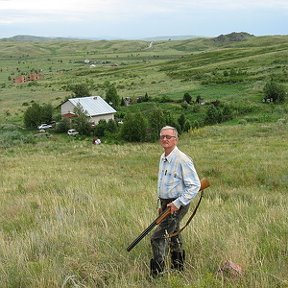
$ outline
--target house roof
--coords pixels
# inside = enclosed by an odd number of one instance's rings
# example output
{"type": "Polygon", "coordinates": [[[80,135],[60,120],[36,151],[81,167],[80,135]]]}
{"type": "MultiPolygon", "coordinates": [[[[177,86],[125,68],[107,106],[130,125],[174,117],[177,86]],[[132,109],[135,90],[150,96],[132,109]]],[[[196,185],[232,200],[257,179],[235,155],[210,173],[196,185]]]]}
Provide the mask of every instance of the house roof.
{"type": "Polygon", "coordinates": [[[117,112],[114,108],[109,105],[106,101],[99,96],[89,96],[91,97],[72,98],[67,100],[71,103],[76,107],[80,104],[83,109],[88,116],[94,116],[108,114],[112,114],[117,112]]]}

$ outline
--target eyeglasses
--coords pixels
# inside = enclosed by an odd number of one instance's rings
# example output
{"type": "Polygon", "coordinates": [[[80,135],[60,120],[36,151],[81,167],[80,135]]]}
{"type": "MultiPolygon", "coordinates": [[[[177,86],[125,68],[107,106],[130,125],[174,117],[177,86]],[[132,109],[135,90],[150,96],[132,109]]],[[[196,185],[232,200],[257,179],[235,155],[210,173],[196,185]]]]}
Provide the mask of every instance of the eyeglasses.
{"type": "Polygon", "coordinates": [[[170,140],[172,138],[176,138],[176,136],[168,135],[160,135],[160,139],[162,140],[166,138],[168,140],[170,140]]]}

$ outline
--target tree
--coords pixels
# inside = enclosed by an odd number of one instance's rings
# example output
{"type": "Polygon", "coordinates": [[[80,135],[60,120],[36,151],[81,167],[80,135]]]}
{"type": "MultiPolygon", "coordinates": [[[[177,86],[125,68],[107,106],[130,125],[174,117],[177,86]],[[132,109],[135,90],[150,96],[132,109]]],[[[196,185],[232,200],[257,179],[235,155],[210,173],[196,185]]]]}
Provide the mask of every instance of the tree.
{"type": "Polygon", "coordinates": [[[208,124],[215,124],[227,121],[232,119],[233,117],[233,112],[231,108],[227,105],[224,105],[220,103],[216,104],[218,105],[211,104],[213,105],[210,105],[207,111],[205,121],[208,124]]]}
{"type": "Polygon", "coordinates": [[[121,131],[121,136],[125,141],[134,142],[144,142],[146,139],[147,131],[148,123],[147,125],[147,120],[141,112],[134,113],[136,114],[129,113],[125,116],[121,131]]]}
{"type": "Polygon", "coordinates": [[[51,104],[43,104],[43,106],[41,106],[41,123],[51,123],[51,122],[53,118],[53,108],[51,104]]]}
{"type": "Polygon", "coordinates": [[[178,122],[180,126],[182,132],[183,130],[184,132],[184,127],[186,120],[186,118],[184,114],[181,114],[179,118],[178,117],[178,122]]]}
{"type": "Polygon", "coordinates": [[[286,92],[284,86],[280,85],[282,84],[277,84],[275,81],[271,80],[265,84],[263,91],[264,93],[264,98],[265,102],[269,102],[266,100],[270,99],[271,102],[274,102],[283,103],[285,100],[286,92]],[[272,101],[271,100],[272,98],[272,101]]]}
{"type": "Polygon", "coordinates": [[[113,119],[109,119],[107,125],[107,131],[111,132],[109,133],[114,133],[116,132],[118,127],[117,126],[117,125],[113,119]]]}
{"type": "Polygon", "coordinates": [[[91,96],[89,84],[87,83],[82,83],[80,84],[76,84],[71,86],[70,88],[73,94],[72,95],[73,98],[82,97],[91,96]]]}
{"type": "Polygon", "coordinates": [[[39,104],[35,103],[33,103],[32,106],[28,107],[24,113],[24,124],[26,128],[36,128],[40,123],[41,125],[41,108],[39,104]]]}
{"type": "Polygon", "coordinates": [[[209,105],[206,116],[205,121],[208,124],[216,124],[221,122],[221,115],[220,111],[218,107],[214,105],[209,105]]]}
{"type": "Polygon", "coordinates": [[[143,102],[148,102],[150,99],[150,97],[149,97],[147,92],[146,92],[144,97],[143,102]]]}
{"type": "Polygon", "coordinates": [[[150,141],[154,141],[158,139],[159,137],[159,133],[162,127],[166,125],[166,122],[165,115],[162,109],[158,108],[155,108],[149,113],[147,117],[148,118],[149,132],[149,136],[148,134],[149,140],[150,141]]]}
{"type": "Polygon", "coordinates": [[[116,87],[112,84],[110,84],[107,89],[106,92],[106,102],[108,103],[115,108],[117,108],[119,106],[120,102],[120,98],[117,93],[116,87]]]}
{"type": "Polygon", "coordinates": [[[41,124],[42,123],[47,123],[47,124],[51,123],[53,115],[53,108],[51,104],[45,104],[42,106],[36,103],[33,103],[32,106],[28,107],[26,111],[24,113],[24,123],[25,127],[31,129],[31,128],[35,128],[41,124]]]}
{"type": "Polygon", "coordinates": [[[183,97],[183,101],[185,101],[189,104],[191,104],[192,98],[192,96],[187,92],[186,92],[183,97]]]}
{"type": "Polygon", "coordinates": [[[78,131],[80,135],[90,135],[91,131],[91,123],[89,122],[86,114],[82,107],[79,104],[78,106],[74,108],[74,113],[78,116],[74,118],[73,119],[73,128],[74,128],[78,131]]]}
{"type": "Polygon", "coordinates": [[[93,130],[93,134],[94,136],[103,137],[105,134],[106,128],[107,130],[107,122],[104,120],[100,120],[93,130]]]}

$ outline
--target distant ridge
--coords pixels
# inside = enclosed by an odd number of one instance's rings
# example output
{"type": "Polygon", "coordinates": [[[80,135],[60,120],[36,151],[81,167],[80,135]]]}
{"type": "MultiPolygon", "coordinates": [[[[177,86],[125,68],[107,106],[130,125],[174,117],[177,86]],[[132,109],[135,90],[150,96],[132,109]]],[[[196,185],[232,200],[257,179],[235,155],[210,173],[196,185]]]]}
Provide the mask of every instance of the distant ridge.
{"type": "Polygon", "coordinates": [[[87,37],[83,38],[63,37],[46,37],[42,36],[24,35],[16,35],[14,36],[0,39],[2,41],[8,41],[29,42],[34,42],[49,41],[53,41],[57,40],[57,41],[78,40],[78,41],[85,40],[117,40],[133,40],[154,41],[158,41],[179,40],[183,40],[201,38],[208,38],[208,37],[192,35],[169,36],[159,36],[143,38],[139,38],[135,37],[135,39],[128,39],[113,37],[87,37]]]}
{"type": "Polygon", "coordinates": [[[15,36],[7,38],[3,38],[0,40],[5,41],[10,41],[27,42],[34,42],[49,41],[56,40],[60,41],[75,40],[79,40],[81,39],[74,38],[56,37],[44,37],[40,36],[24,35],[15,35],[15,36]]]}
{"type": "Polygon", "coordinates": [[[92,40],[90,41],[104,40],[106,39],[107,41],[112,40],[133,40],[154,41],[187,40],[203,38],[207,38],[212,40],[216,43],[222,44],[229,42],[236,42],[245,40],[255,36],[246,32],[233,32],[227,35],[222,34],[216,37],[212,37],[196,35],[179,35],[175,36],[171,35],[150,37],[140,38],[135,37],[134,39],[128,39],[112,37],[85,37],[81,38],[65,37],[46,37],[42,36],[24,35],[16,35],[8,38],[4,38],[0,39],[2,41],[7,41],[30,42],[53,41],[71,41],[71,40],[75,41],[92,40]]]}
{"type": "Polygon", "coordinates": [[[178,36],[160,36],[150,37],[139,39],[142,40],[149,41],[153,41],[176,40],[184,40],[200,38],[211,38],[206,36],[189,35],[180,35],[178,36]]]}

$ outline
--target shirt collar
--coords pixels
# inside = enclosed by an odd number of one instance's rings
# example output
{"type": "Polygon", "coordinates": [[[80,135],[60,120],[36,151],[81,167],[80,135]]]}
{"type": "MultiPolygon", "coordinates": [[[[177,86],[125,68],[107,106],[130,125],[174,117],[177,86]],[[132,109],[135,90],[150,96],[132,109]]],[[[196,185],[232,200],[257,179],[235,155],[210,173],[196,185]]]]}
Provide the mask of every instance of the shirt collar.
{"type": "Polygon", "coordinates": [[[165,156],[165,153],[162,154],[161,159],[163,162],[168,161],[170,164],[173,158],[174,153],[178,150],[177,146],[175,146],[175,147],[168,156],[165,156]]]}

